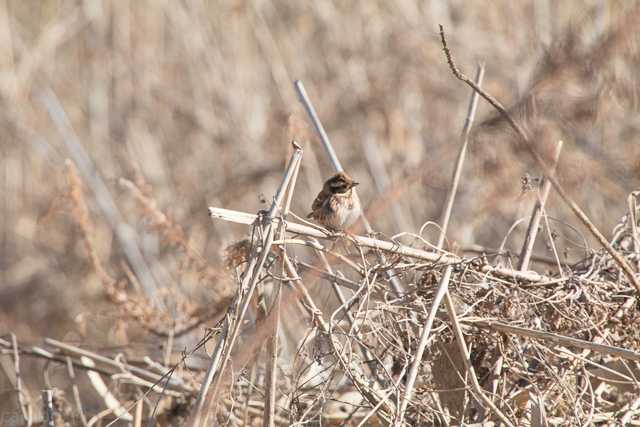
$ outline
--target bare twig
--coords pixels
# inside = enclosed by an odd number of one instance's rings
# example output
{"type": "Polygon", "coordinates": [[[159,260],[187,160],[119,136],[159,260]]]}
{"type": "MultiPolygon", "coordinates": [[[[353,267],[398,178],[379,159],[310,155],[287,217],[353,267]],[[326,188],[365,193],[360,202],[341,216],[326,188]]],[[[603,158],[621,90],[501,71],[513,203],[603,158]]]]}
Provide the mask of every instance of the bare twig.
{"type": "MultiPolygon", "coordinates": [[[[536,238],[540,222],[551,187],[550,181],[545,178],[540,195],[535,204],[526,233],[525,241],[522,248],[519,260],[518,269],[525,272],[528,268],[536,238]]],[[[554,172],[557,166],[563,145],[563,141],[558,141],[556,145],[553,159],[552,168],[554,172]]]]}
{"type": "Polygon", "coordinates": [[[317,307],[304,285],[295,272],[295,268],[285,252],[281,251],[287,273],[292,277],[296,277],[293,281],[296,290],[302,298],[303,306],[308,310],[312,320],[315,325],[322,333],[327,335],[334,348],[334,354],[337,358],[344,372],[350,379],[362,395],[375,407],[383,400],[382,408],[389,414],[393,413],[393,405],[388,398],[379,395],[377,391],[372,389],[360,375],[353,373],[348,361],[342,356],[342,352],[335,348],[337,345],[331,334],[331,330],[329,325],[324,319],[322,312],[317,307]]]}
{"type": "MultiPolygon", "coordinates": [[[[461,140],[462,140],[458,153],[455,167],[453,171],[451,183],[441,215],[440,221],[441,229],[437,245],[438,248],[442,248],[446,237],[447,230],[449,225],[452,209],[460,179],[466,155],[469,139],[470,130],[473,124],[479,98],[477,92],[474,91],[469,102],[468,110],[462,132],[461,140]]],[[[477,69],[475,81],[477,86],[481,87],[485,69],[483,65],[479,65],[477,69]]]]}
{"type": "MultiPolygon", "coordinates": [[[[457,264],[465,260],[454,255],[426,251],[392,242],[375,239],[368,237],[355,235],[351,236],[358,245],[391,253],[432,262],[438,262],[442,264],[457,264]]],[[[482,268],[483,273],[492,274],[510,279],[531,282],[550,282],[555,280],[551,278],[532,271],[522,272],[516,270],[500,267],[495,267],[485,264],[482,268]]],[[[256,220],[256,215],[242,212],[219,208],[209,207],[209,213],[212,218],[222,219],[226,221],[250,225],[256,220]]],[[[319,238],[326,239],[330,239],[334,237],[316,228],[292,222],[287,222],[287,232],[319,238]]]]}
{"type": "MultiPolygon", "coordinates": [[[[206,396],[215,374],[218,367],[224,346],[223,344],[227,339],[229,328],[229,322],[226,318],[223,324],[218,343],[213,352],[208,368],[202,381],[199,394],[198,394],[196,402],[194,406],[194,413],[196,417],[194,421],[194,426],[198,418],[199,414],[203,411],[206,396]]],[[[251,271],[254,266],[256,261],[255,257],[249,265],[247,271],[251,271]]]]}
{"type": "Polygon", "coordinates": [[[133,427],[142,427],[143,411],[144,407],[144,403],[145,403],[143,399],[141,399],[137,401],[134,416],[133,427]]]}
{"type": "Polygon", "coordinates": [[[75,372],[71,358],[67,356],[66,358],[67,366],[67,371],[70,379],[72,383],[72,390],[75,404],[83,426],[87,426],[87,421],[82,404],[77,384],[76,383],[76,377],[75,372]]]}
{"type": "MultiPolygon", "coordinates": [[[[249,416],[250,414],[250,405],[252,397],[255,391],[254,385],[256,381],[258,364],[257,363],[253,363],[250,370],[248,379],[246,387],[246,391],[244,394],[244,406],[242,416],[243,421],[243,425],[250,425],[250,420],[249,416]]],[[[262,413],[264,417],[264,409],[262,413]]]]}
{"type": "MultiPolygon", "coordinates": [[[[319,276],[330,282],[344,287],[353,291],[356,291],[360,288],[357,282],[339,276],[334,273],[326,271],[323,271],[319,268],[313,265],[312,265],[299,260],[295,263],[299,270],[306,271],[319,276]]],[[[345,304],[342,301],[341,304],[345,304]]]]}
{"type": "Polygon", "coordinates": [[[538,331],[531,329],[513,326],[500,322],[487,320],[472,321],[475,326],[492,329],[497,331],[554,343],[555,344],[563,345],[591,350],[598,353],[621,357],[629,360],[640,361],[640,354],[631,350],[602,344],[595,343],[550,332],[542,331],[538,331]]]}
{"type": "Polygon", "coordinates": [[[32,421],[31,408],[30,404],[25,398],[20,365],[20,357],[18,345],[16,337],[14,333],[11,333],[11,343],[13,354],[14,362],[15,384],[20,409],[25,421],[30,425],[32,421]]]}
{"type": "MultiPolygon", "coordinates": [[[[143,378],[153,381],[162,381],[165,377],[142,368],[121,362],[78,347],[49,338],[45,338],[45,342],[52,347],[57,348],[67,353],[79,356],[84,356],[95,361],[120,370],[128,371],[143,378]]],[[[168,382],[168,386],[172,389],[189,392],[193,392],[192,388],[183,383],[181,379],[175,377],[171,377],[168,382]]]]}
{"type": "Polygon", "coordinates": [[[433,299],[432,306],[420,336],[420,340],[413,359],[406,382],[405,391],[397,417],[394,425],[399,426],[403,425],[404,414],[412,395],[413,389],[419,368],[422,364],[422,359],[428,340],[432,325],[437,313],[437,309],[441,302],[447,291],[452,269],[451,265],[446,267],[439,284],[438,289],[433,299]]]}
{"type": "MultiPolygon", "coordinates": [[[[474,244],[473,245],[465,246],[461,248],[463,253],[471,253],[489,256],[496,256],[509,258],[511,256],[515,255],[509,252],[501,252],[497,249],[485,247],[480,245],[474,244]]],[[[550,257],[543,256],[532,254],[529,260],[539,263],[556,266],[558,265],[557,260],[550,257]]],[[[566,261],[561,261],[559,265],[563,266],[569,265],[566,261]]]]}
{"type": "Polygon", "coordinates": [[[339,172],[344,170],[337,155],[323,126],[310,99],[307,94],[304,85],[301,80],[295,80],[294,86],[299,96],[299,98],[311,120],[311,121],[321,140],[323,146],[335,170],[339,172]]]}
{"type": "MultiPolygon", "coordinates": [[[[411,367],[401,408],[396,425],[402,425],[405,411],[412,392],[413,387],[426,345],[432,324],[443,297],[445,298],[447,310],[450,318],[454,324],[454,328],[458,328],[455,309],[451,303],[448,287],[452,266],[448,265],[441,280],[422,333],[419,345],[411,367]]],[[[441,248],[444,243],[453,205],[460,179],[468,145],[468,138],[475,115],[478,99],[477,92],[473,92],[471,98],[462,134],[462,140],[447,197],[441,217],[441,231],[436,248],[441,248]]],[[[461,332],[456,337],[464,360],[468,357],[463,337],[461,332]]],[[[485,67],[479,65],[476,76],[476,85],[481,85],[485,67]]],[[[478,384],[473,368],[468,364],[467,368],[474,384],[478,384]]],[[[490,406],[500,417],[506,419],[495,407],[490,406]]],[[[482,393],[479,384],[476,392],[482,393]]],[[[486,404],[487,399],[483,398],[486,404]]]]}
{"type": "Polygon", "coordinates": [[[629,281],[635,288],[638,293],[640,293],[640,281],[637,279],[633,270],[623,257],[619,254],[590,220],[578,205],[571,198],[559,182],[552,168],[548,166],[546,162],[538,152],[522,128],[511,116],[502,105],[499,101],[483,90],[464,74],[460,72],[454,62],[450,51],[447,45],[443,27],[440,24],[440,35],[446,57],[450,68],[455,77],[464,82],[475,90],[501,114],[518,135],[525,148],[529,151],[557,192],[574,213],[612,257],[620,267],[629,281]]]}
{"type": "Polygon", "coordinates": [[[263,422],[263,427],[273,427],[275,424],[275,412],[277,396],[277,372],[278,350],[278,336],[280,329],[280,316],[281,290],[281,284],[278,284],[273,305],[273,321],[275,324],[275,329],[267,343],[267,372],[265,388],[265,404],[263,422]]]}
{"type": "MultiPolygon", "coordinates": [[[[92,370],[86,372],[92,386],[96,392],[102,399],[109,412],[114,414],[119,419],[126,421],[130,421],[134,420],[129,411],[130,408],[126,408],[124,404],[111,392],[102,377],[96,372],[92,370]]],[[[86,366],[92,368],[96,366],[94,360],[86,356],[81,356],[80,361],[86,366]]],[[[92,425],[96,420],[96,415],[88,421],[88,425],[92,425]]]]}
{"type": "MultiPolygon", "coordinates": [[[[277,395],[277,366],[279,346],[278,342],[280,330],[280,324],[282,283],[278,283],[272,307],[273,313],[274,330],[267,343],[267,359],[266,394],[263,422],[263,427],[273,427],[275,422],[275,414],[277,395]]],[[[298,162],[293,173],[282,212],[282,217],[285,221],[289,212],[296,182],[300,167],[300,162],[298,162]]],[[[280,233],[284,235],[284,227],[279,228],[280,233]]]]}

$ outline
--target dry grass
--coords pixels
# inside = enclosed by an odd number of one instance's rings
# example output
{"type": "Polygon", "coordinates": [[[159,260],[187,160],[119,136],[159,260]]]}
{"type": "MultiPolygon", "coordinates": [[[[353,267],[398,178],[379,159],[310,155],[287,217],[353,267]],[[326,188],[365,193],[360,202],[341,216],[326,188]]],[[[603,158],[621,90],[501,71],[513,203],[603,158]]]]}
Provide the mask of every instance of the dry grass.
{"type": "Polygon", "coordinates": [[[414,425],[496,422],[503,416],[514,425],[638,423],[638,296],[615,253],[636,273],[640,265],[635,192],[640,184],[639,95],[640,40],[635,29],[640,12],[637,2],[499,2],[490,4],[451,2],[207,2],[0,0],[0,110],[2,182],[0,266],[0,424],[42,423],[42,389],[52,389],[55,425],[142,423],[154,416],[160,426],[193,422],[213,352],[229,359],[228,370],[212,371],[214,403],[205,414],[229,425],[260,425],[266,410],[274,424],[357,425],[398,424],[409,372],[439,284],[449,284],[445,300],[457,308],[436,312],[403,422],[414,425]],[[612,247],[608,253],[553,189],[546,202],[529,273],[514,273],[543,170],[514,131],[485,101],[479,104],[443,250],[437,251],[441,215],[454,170],[470,89],[452,76],[439,40],[438,24],[443,24],[458,67],[470,76],[478,61],[487,67],[482,87],[502,102],[545,162],[550,165],[557,140],[564,141],[556,179],[612,247]],[[407,246],[405,252],[349,237],[335,239],[296,227],[332,166],[297,97],[292,80],[302,79],[343,166],[358,180],[376,240],[407,246]],[[274,223],[273,245],[268,244],[270,222],[240,225],[209,220],[207,205],[251,213],[268,208],[291,154],[290,140],[297,139],[304,151],[286,224],[274,223]],[[275,353],[272,336],[277,317],[270,307],[280,294],[280,332],[275,353]],[[390,290],[388,274],[404,287],[401,296],[390,290]],[[245,321],[227,307],[248,306],[245,321]],[[262,254],[263,269],[245,269],[262,254]],[[236,329],[236,345],[220,339],[236,329]],[[257,297],[246,298],[253,282],[257,297]],[[264,378],[274,371],[272,388],[264,378]]]}

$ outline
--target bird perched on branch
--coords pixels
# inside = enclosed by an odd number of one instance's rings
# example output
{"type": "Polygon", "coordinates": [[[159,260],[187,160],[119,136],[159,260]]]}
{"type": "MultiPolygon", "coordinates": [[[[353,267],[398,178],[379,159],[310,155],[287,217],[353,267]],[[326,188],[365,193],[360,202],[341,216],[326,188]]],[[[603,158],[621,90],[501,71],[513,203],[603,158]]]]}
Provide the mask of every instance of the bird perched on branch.
{"type": "Polygon", "coordinates": [[[360,183],[354,181],[349,175],[344,172],[340,172],[327,180],[324,184],[322,189],[317,196],[312,205],[312,212],[307,215],[321,225],[332,231],[341,231],[354,224],[360,215],[361,209],[358,199],[353,188],[360,183]]]}

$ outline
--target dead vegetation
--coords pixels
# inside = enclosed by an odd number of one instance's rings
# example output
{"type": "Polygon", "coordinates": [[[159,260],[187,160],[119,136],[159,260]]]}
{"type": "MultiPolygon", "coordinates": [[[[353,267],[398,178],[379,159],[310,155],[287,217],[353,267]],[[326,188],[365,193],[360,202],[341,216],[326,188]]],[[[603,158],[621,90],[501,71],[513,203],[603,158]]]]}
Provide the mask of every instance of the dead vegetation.
{"type": "Polygon", "coordinates": [[[303,4],[239,2],[213,6],[205,2],[44,2],[30,9],[25,1],[0,4],[0,43],[7,48],[1,79],[3,150],[2,273],[0,359],[0,424],[14,425],[398,425],[639,425],[640,337],[638,203],[638,36],[634,30],[640,11],[636,2],[536,2],[488,10],[478,5],[399,2],[392,8],[384,2],[303,4]],[[336,236],[295,215],[305,213],[324,176],[343,166],[362,183],[360,196],[367,208],[360,227],[336,236]],[[462,73],[472,71],[475,60],[482,63],[473,81],[462,73]]]}

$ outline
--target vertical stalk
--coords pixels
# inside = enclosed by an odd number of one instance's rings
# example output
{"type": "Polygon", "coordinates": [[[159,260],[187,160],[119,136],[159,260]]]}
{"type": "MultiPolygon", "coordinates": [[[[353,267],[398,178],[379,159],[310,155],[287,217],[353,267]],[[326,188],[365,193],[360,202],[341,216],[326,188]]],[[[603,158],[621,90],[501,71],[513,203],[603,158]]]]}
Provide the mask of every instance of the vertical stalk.
{"type": "Polygon", "coordinates": [[[229,333],[221,336],[214,351],[214,355],[221,354],[218,367],[216,357],[211,360],[208,375],[212,376],[211,382],[203,382],[198,399],[200,405],[195,414],[191,425],[200,426],[200,420],[203,415],[202,425],[208,425],[208,420],[214,411],[216,396],[220,387],[237,338],[253,294],[256,288],[261,273],[268,256],[274,239],[275,227],[273,220],[279,211],[287,189],[296,171],[302,156],[302,149],[294,142],[294,152],[288,164],[282,181],[264,221],[266,229],[262,246],[262,251],[258,254],[252,254],[249,265],[256,265],[251,269],[247,268],[245,277],[237,295],[237,299],[230,308],[228,316],[234,316],[233,321],[227,317],[229,333]]]}
{"type": "MultiPolygon", "coordinates": [[[[448,264],[439,285],[422,332],[418,346],[410,368],[404,394],[394,424],[398,427],[403,426],[404,415],[413,392],[414,385],[434,320],[443,297],[450,299],[448,288],[452,267],[448,264]]],[[[473,91],[461,137],[462,141],[453,175],[441,217],[441,231],[437,247],[441,248],[444,242],[453,204],[457,190],[467,150],[469,133],[474,120],[478,99],[477,93],[473,91]]],[[[484,65],[479,65],[477,70],[476,81],[481,84],[484,74],[484,65]]]]}
{"type": "MultiPolygon", "coordinates": [[[[266,391],[266,397],[264,409],[263,424],[264,427],[273,427],[275,422],[275,409],[277,398],[277,374],[278,344],[280,329],[280,324],[282,283],[278,283],[275,297],[272,306],[275,325],[274,330],[267,343],[267,352],[268,358],[267,362],[266,391]]],[[[294,170],[282,212],[282,218],[285,222],[288,215],[300,166],[300,162],[298,162],[294,170]]],[[[283,223],[279,230],[281,234],[284,234],[284,223],[283,223]]]]}
{"type": "MultiPolygon", "coordinates": [[[[452,209],[460,179],[467,151],[470,131],[474,120],[479,98],[477,92],[473,91],[469,104],[467,114],[463,128],[462,135],[462,142],[458,153],[455,167],[452,176],[451,184],[447,196],[440,218],[441,232],[437,244],[438,248],[442,248],[450,220],[452,209]]],[[[475,81],[478,86],[482,85],[485,70],[484,65],[479,65],[477,69],[475,81]]]]}
{"type": "MultiPolygon", "coordinates": [[[[303,84],[300,80],[295,80],[294,85],[300,100],[308,114],[317,132],[331,162],[336,172],[340,172],[344,170],[338,158],[326,132],[307,94],[303,84]]],[[[396,295],[401,295],[403,287],[395,275],[394,271],[389,269],[385,271],[386,277],[396,295]]],[[[373,230],[362,209],[361,217],[367,234],[371,235],[373,230]]],[[[357,192],[354,187],[353,195],[361,206],[357,192]]],[[[383,254],[377,254],[382,263],[386,262],[383,254]]]]}
{"type": "MultiPolygon", "coordinates": [[[[551,187],[551,183],[548,179],[544,179],[544,181],[539,199],[537,200],[533,210],[527,230],[525,240],[520,255],[518,270],[523,271],[528,270],[529,265],[538,230],[545,204],[550,192],[551,187]]],[[[554,173],[557,166],[563,145],[563,141],[558,141],[555,148],[552,166],[551,169],[554,173]]]]}

